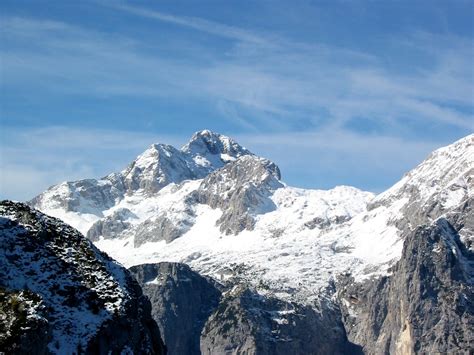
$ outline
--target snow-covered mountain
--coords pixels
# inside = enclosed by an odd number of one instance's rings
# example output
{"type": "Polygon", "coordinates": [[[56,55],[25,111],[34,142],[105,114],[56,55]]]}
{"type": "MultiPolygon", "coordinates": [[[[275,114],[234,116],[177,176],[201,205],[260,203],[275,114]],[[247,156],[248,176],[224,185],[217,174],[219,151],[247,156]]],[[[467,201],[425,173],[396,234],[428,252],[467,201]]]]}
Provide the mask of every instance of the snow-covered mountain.
{"type": "Polygon", "coordinates": [[[222,280],[243,278],[263,292],[273,292],[281,298],[311,303],[325,296],[328,285],[341,273],[351,272],[357,280],[384,274],[400,258],[403,244],[401,234],[439,217],[473,195],[474,134],[447,147],[437,150],[393,187],[378,196],[348,186],[340,186],[330,190],[306,190],[286,186],[281,180],[280,171],[274,163],[254,155],[227,137],[206,130],[195,134],[181,150],[155,143],[123,171],[98,180],[83,180],[55,185],[31,201],[32,205],[48,214],[61,218],[84,233],[99,247],[127,266],[148,262],[184,262],[201,273],[222,280]]]}
{"type": "Polygon", "coordinates": [[[106,211],[114,207],[117,203],[130,196],[138,196],[142,199],[149,196],[155,196],[162,188],[171,184],[176,185],[188,180],[202,179],[211,172],[240,157],[251,153],[230,138],[205,130],[195,134],[188,143],[180,150],[165,144],[153,144],[122,171],[118,173],[113,173],[101,179],[87,179],[74,182],[66,182],[52,187],[31,201],[31,205],[41,210],[61,218],[77,228],[85,234],[92,224],[99,219],[107,215],[106,211]]]}
{"type": "MultiPolygon", "coordinates": [[[[80,230],[100,248],[127,266],[137,266],[133,269],[147,294],[153,301],[155,319],[158,323],[178,326],[187,319],[188,314],[174,312],[171,316],[168,310],[181,308],[189,301],[178,291],[191,280],[200,278],[174,263],[188,264],[192,270],[219,284],[220,301],[207,320],[198,317],[204,329],[193,329],[184,341],[197,353],[210,353],[226,349],[235,354],[241,351],[271,353],[378,353],[454,352],[469,349],[474,341],[474,305],[470,300],[474,292],[474,218],[473,214],[474,162],[474,135],[470,135],[446,147],[437,150],[391,188],[377,196],[348,186],[339,186],[329,190],[308,190],[289,187],[282,180],[279,168],[274,163],[253,154],[228,137],[206,131],[195,134],[181,150],[155,143],[124,170],[99,180],[84,180],[56,185],[32,200],[30,204],[46,213],[63,219],[80,230]],[[326,334],[315,341],[314,334],[326,334]],[[155,276],[145,276],[152,269],[155,276]],[[334,342],[342,346],[336,350],[334,342]]],[[[166,339],[174,350],[186,345],[173,336],[177,328],[165,329],[166,339]]],[[[210,306],[196,292],[194,311],[210,306]]],[[[213,286],[199,283],[202,293],[213,292],[213,286]]]]}

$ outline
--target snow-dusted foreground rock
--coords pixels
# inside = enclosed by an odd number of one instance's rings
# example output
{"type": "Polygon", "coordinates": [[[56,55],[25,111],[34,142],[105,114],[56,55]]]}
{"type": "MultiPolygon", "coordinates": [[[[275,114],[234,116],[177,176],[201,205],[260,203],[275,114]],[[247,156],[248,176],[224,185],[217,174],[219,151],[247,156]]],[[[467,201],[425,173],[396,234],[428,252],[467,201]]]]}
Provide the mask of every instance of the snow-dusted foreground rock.
{"type": "Polygon", "coordinates": [[[0,352],[11,354],[60,354],[87,353],[102,354],[128,352],[148,354],[162,354],[164,349],[156,323],[151,318],[149,301],[143,296],[140,288],[128,271],[96,248],[76,230],[57,219],[49,217],[21,203],[2,201],[0,205],[0,352]]]}
{"type": "MultiPolygon", "coordinates": [[[[208,131],[195,133],[189,143],[179,150],[169,146],[153,145],[120,173],[112,174],[100,180],[85,180],[55,185],[29,203],[45,212],[63,219],[83,232],[99,247],[127,266],[163,262],[187,263],[192,269],[219,282],[227,289],[246,290],[256,297],[304,307],[321,312],[332,307],[336,315],[343,293],[339,293],[343,275],[345,290],[369,284],[376,280],[410,280],[413,269],[399,266],[404,259],[412,257],[416,249],[406,247],[410,240],[426,237],[418,228],[429,228],[447,216],[472,222],[472,216],[460,207],[472,200],[474,188],[474,135],[468,136],[449,146],[439,149],[387,191],[377,196],[352,187],[340,186],[330,190],[306,190],[289,187],[282,182],[279,169],[274,163],[254,155],[231,139],[208,131]]],[[[364,351],[377,353],[377,345],[383,343],[384,351],[408,353],[424,349],[435,350],[452,349],[456,346],[428,348],[416,344],[421,334],[409,327],[409,336],[390,320],[398,310],[409,311],[405,306],[397,308],[391,303],[380,298],[376,302],[372,299],[361,313],[342,303],[346,328],[353,325],[354,329],[348,331],[350,340],[364,347],[364,351]],[[392,334],[390,343],[366,330],[371,321],[387,324],[383,334],[392,334]],[[373,307],[381,302],[387,306],[383,312],[373,307]],[[404,337],[399,347],[394,345],[396,336],[404,337]]],[[[473,238],[472,228],[458,228],[459,243],[467,252],[463,254],[469,266],[472,261],[473,238]]],[[[215,337],[222,335],[223,329],[210,333],[201,351],[211,351],[215,337]]],[[[435,280],[436,287],[449,287],[457,272],[453,268],[449,277],[435,280]]],[[[419,274],[418,285],[431,284],[433,275],[429,272],[419,274]]],[[[467,340],[449,342],[462,349],[473,342],[466,333],[467,340]]],[[[472,321],[472,308],[466,307],[460,321],[472,321]]],[[[472,290],[472,278],[464,278],[461,283],[463,289],[472,290]]],[[[243,304],[240,292],[230,304],[243,304]]],[[[399,318],[411,324],[416,321],[405,314],[399,318]]],[[[421,258],[423,263],[433,256],[426,252],[421,258]]],[[[448,326],[446,331],[450,334],[459,328],[448,326]]],[[[415,294],[408,293],[405,300],[416,299],[415,294]]],[[[265,305],[254,306],[265,314],[265,305]]],[[[248,300],[246,291],[242,291],[243,299],[248,300]]],[[[399,297],[391,291],[389,298],[399,297]]],[[[224,343],[221,338],[216,349],[224,343]]],[[[337,330],[337,321],[331,323],[337,330]]]]}

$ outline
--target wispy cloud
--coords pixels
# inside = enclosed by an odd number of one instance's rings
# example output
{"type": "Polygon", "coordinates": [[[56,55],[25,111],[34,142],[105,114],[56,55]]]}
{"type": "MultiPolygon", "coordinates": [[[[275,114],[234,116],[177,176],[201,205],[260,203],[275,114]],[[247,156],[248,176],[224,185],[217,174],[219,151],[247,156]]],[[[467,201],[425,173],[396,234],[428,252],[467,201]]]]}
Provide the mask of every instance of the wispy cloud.
{"type": "MultiPolygon", "coordinates": [[[[392,49],[390,53],[287,38],[283,35],[249,28],[241,28],[197,17],[179,16],[134,6],[120,4],[107,7],[110,11],[146,20],[147,30],[166,25],[166,41],[159,41],[136,32],[115,32],[58,21],[3,16],[1,28],[2,90],[27,105],[50,97],[87,98],[107,98],[112,105],[118,105],[130,98],[160,99],[176,103],[174,108],[187,107],[179,117],[193,111],[196,102],[239,128],[238,139],[257,153],[268,157],[280,164],[287,181],[294,184],[304,180],[306,186],[328,187],[332,182],[352,184],[369,189],[379,190],[387,186],[434,148],[473,131],[474,71],[471,63],[473,55],[472,39],[417,31],[400,37],[380,36],[380,42],[392,49]],[[187,31],[173,31],[175,26],[209,36],[210,41],[194,41],[187,31]],[[409,65],[394,65],[392,56],[414,56],[409,65]],[[220,48],[213,47],[213,37],[226,44],[220,48]],[[424,132],[434,130],[439,134],[432,137],[424,132]],[[376,184],[373,176],[381,176],[376,184]]],[[[61,180],[100,176],[120,169],[153,141],[163,141],[180,145],[186,137],[176,136],[156,136],[151,133],[132,133],[119,130],[101,130],[75,122],[73,127],[47,127],[43,129],[5,127],[1,147],[1,196],[25,199],[61,180]]]]}
{"type": "Polygon", "coordinates": [[[114,8],[132,14],[143,17],[177,25],[204,32],[217,36],[246,42],[250,42],[262,45],[268,43],[268,41],[262,37],[251,32],[240,28],[227,25],[212,21],[209,21],[201,18],[193,17],[176,16],[153,10],[133,6],[123,5],[114,5],[114,8]]]}
{"type": "Polygon", "coordinates": [[[198,45],[184,42],[177,48],[168,48],[166,43],[150,53],[147,43],[139,39],[99,32],[59,22],[12,18],[5,20],[2,27],[4,37],[17,44],[2,51],[5,85],[24,85],[34,90],[39,88],[63,94],[84,94],[108,97],[132,96],[141,97],[172,97],[180,99],[197,98],[214,106],[217,111],[227,115],[229,120],[240,122],[243,129],[260,126],[264,129],[291,129],[298,126],[298,121],[308,121],[319,127],[322,121],[341,127],[349,120],[366,115],[388,123],[391,130],[402,129],[405,121],[398,121],[399,117],[436,122],[464,129],[471,129],[474,118],[470,112],[461,111],[445,105],[451,103],[472,107],[474,74],[470,61],[472,53],[466,48],[466,41],[450,36],[441,40],[442,51],[431,42],[439,39],[417,34],[408,42],[404,38],[401,46],[417,46],[432,58],[430,64],[414,73],[394,72],[384,67],[383,60],[372,54],[327,45],[296,43],[280,37],[269,39],[261,34],[197,18],[180,17],[120,4],[122,11],[232,39],[233,43],[230,50],[223,54],[209,53],[209,49],[198,45]],[[22,43],[42,43],[39,48],[17,46],[22,43]],[[164,54],[170,50],[176,51],[174,60],[164,54]],[[252,116],[257,122],[250,124],[244,115],[252,116]],[[180,53],[181,48],[187,48],[186,52],[180,53]]]}

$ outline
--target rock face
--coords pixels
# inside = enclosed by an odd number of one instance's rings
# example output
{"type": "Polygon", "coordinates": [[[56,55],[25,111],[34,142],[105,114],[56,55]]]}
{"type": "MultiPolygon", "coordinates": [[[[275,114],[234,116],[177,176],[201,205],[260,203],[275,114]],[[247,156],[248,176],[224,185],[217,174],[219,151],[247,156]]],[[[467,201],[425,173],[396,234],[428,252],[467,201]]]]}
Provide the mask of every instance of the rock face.
{"type": "Polygon", "coordinates": [[[164,354],[164,349],[157,326],[151,317],[149,301],[144,297],[139,286],[128,271],[97,249],[77,231],[57,219],[49,217],[20,203],[1,201],[0,206],[0,328],[0,352],[29,354],[64,353],[87,353],[104,354],[130,351],[147,354],[164,354]]]}
{"type": "Polygon", "coordinates": [[[94,241],[98,240],[100,236],[101,236],[107,239],[110,238],[114,238],[126,229],[130,228],[131,224],[127,220],[136,218],[136,216],[129,210],[125,208],[115,210],[111,215],[110,215],[94,223],[88,231],[86,236],[89,240],[94,241]]]}
{"type": "Polygon", "coordinates": [[[244,287],[237,286],[227,293],[206,323],[201,338],[201,354],[208,354],[342,354],[360,354],[360,348],[348,342],[343,326],[338,317],[337,310],[322,308],[319,313],[311,307],[283,301],[271,296],[264,296],[244,287]]]}
{"type": "Polygon", "coordinates": [[[192,354],[200,354],[199,346],[201,332],[207,319],[213,310],[217,307],[221,294],[212,281],[191,270],[187,265],[175,263],[162,263],[158,264],[145,264],[132,267],[130,270],[142,287],[144,293],[150,299],[153,309],[152,314],[161,329],[164,341],[170,355],[192,354]]]}
{"type": "Polygon", "coordinates": [[[240,157],[247,155],[252,155],[252,153],[240,145],[232,139],[223,135],[206,130],[194,133],[190,141],[180,150],[185,154],[190,157],[195,164],[192,168],[197,176],[203,177],[240,157]]]}
{"type": "Polygon", "coordinates": [[[461,236],[473,238],[474,200],[470,199],[461,205],[458,209],[428,225],[419,227],[405,237],[404,247],[401,258],[393,268],[391,275],[361,283],[354,283],[350,276],[341,279],[339,296],[344,314],[344,321],[350,339],[356,343],[361,344],[366,354],[470,354],[474,346],[474,254],[461,240],[461,236]]]}
{"type": "Polygon", "coordinates": [[[221,231],[227,234],[237,234],[245,229],[252,230],[255,224],[254,215],[269,212],[275,209],[275,205],[269,197],[278,188],[283,187],[279,180],[281,178],[279,168],[273,163],[265,159],[253,156],[244,156],[207,176],[202,182],[196,194],[198,202],[206,204],[213,208],[219,208],[224,212],[217,222],[221,231]]]}
{"type": "Polygon", "coordinates": [[[262,295],[242,285],[237,285],[226,288],[212,280],[201,276],[184,264],[172,263],[134,265],[130,269],[151,301],[154,317],[162,331],[164,341],[170,354],[329,354],[360,354],[360,348],[347,340],[338,309],[324,306],[318,311],[311,307],[282,301],[272,296],[262,295]]]}
{"type": "Polygon", "coordinates": [[[24,354],[47,354],[47,349],[48,343],[51,337],[51,329],[45,317],[46,313],[40,296],[27,290],[17,291],[9,291],[0,286],[0,352],[24,354]]]}

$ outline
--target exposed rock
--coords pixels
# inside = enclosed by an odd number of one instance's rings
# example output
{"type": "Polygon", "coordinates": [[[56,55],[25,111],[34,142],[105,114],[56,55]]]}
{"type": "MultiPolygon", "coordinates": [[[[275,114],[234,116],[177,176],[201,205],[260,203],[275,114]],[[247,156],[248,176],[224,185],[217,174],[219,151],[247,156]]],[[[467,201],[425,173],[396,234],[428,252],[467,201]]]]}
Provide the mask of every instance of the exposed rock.
{"type": "Polygon", "coordinates": [[[237,286],[225,294],[218,307],[206,323],[201,338],[201,354],[282,354],[356,354],[361,353],[359,347],[349,343],[345,334],[337,309],[324,308],[318,313],[314,308],[283,301],[271,296],[263,296],[243,286],[237,286]]]}
{"type": "Polygon", "coordinates": [[[150,300],[152,305],[152,314],[159,326],[170,355],[176,355],[185,354],[189,355],[200,354],[199,347],[200,335],[205,322],[213,310],[217,307],[221,292],[216,288],[215,283],[193,271],[186,264],[170,263],[161,263],[159,264],[147,264],[135,266],[130,269],[142,287],[144,292],[150,300]]]}
{"type": "Polygon", "coordinates": [[[134,236],[134,246],[138,247],[148,242],[155,242],[164,240],[168,243],[180,237],[191,228],[193,220],[194,214],[191,208],[186,208],[183,214],[174,216],[173,220],[169,218],[167,213],[161,213],[155,218],[151,218],[138,225],[133,232],[134,236]]]}
{"type": "Polygon", "coordinates": [[[33,207],[43,210],[48,209],[60,209],[66,211],[94,214],[100,214],[100,211],[111,207],[124,196],[125,190],[122,177],[117,174],[113,174],[101,180],[88,179],[71,182],[65,182],[51,187],[41,194],[32,199],[28,204],[33,207]]]}
{"type": "Polygon", "coordinates": [[[131,290],[130,296],[134,300],[125,304],[121,315],[114,314],[113,318],[106,321],[88,344],[86,352],[92,354],[108,354],[117,351],[123,352],[130,351],[137,354],[164,354],[168,353],[161,337],[160,331],[156,322],[151,315],[152,308],[149,299],[143,295],[141,288],[135,281],[129,281],[129,286],[131,290]]]}
{"type": "Polygon", "coordinates": [[[197,175],[203,177],[207,175],[213,171],[222,167],[227,163],[231,162],[240,157],[246,155],[252,155],[252,153],[240,145],[232,139],[223,135],[206,130],[194,133],[190,141],[180,150],[190,157],[195,164],[190,164],[197,175]]]}
{"type": "Polygon", "coordinates": [[[165,186],[171,183],[178,183],[188,179],[194,179],[198,177],[190,166],[190,162],[187,156],[172,146],[163,144],[154,144],[143,153],[122,172],[127,194],[131,194],[139,190],[146,194],[152,194],[157,192],[165,186]]]}
{"type": "Polygon", "coordinates": [[[309,221],[304,224],[308,229],[313,229],[317,228],[322,229],[328,228],[328,227],[341,224],[351,219],[351,217],[347,215],[342,215],[344,216],[336,216],[332,218],[328,218],[316,217],[309,221]]]}
{"type": "Polygon", "coordinates": [[[322,354],[360,354],[360,348],[348,342],[338,309],[325,306],[318,311],[311,307],[283,301],[271,296],[263,296],[243,286],[236,286],[221,295],[220,286],[210,279],[202,277],[184,264],[170,263],[135,265],[129,269],[136,277],[152,304],[152,313],[162,332],[164,341],[170,354],[322,354]]]}
{"type": "Polygon", "coordinates": [[[146,354],[160,354],[164,352],[157,325],[151,317],[149,301],[143,296],[140,288],[129,272],[96,248],[76,230],[57,219],[49,217],[20,203],[1,201],[0,206],[0,296],[0,326],[4,329],[0,338],[0,352],[13,350],[17,353],[64,353],[83,352],[99,354],[118,353],[126,350],[146,354]]]}
{"type": "Polygon", "coordinates": [[[350,340],[363,346],[365,354],[470,354],[474,346],[474,253],[466,247],[460,238],[460,233],[469,234],[472,238],[473,204],[472,199],[463,203],[458,210],[428,226],[422,226],[407,235],[405,239],[402,257],[393,268],[391,275],[375,280],[369,280],[364,283],[354,283],[350,276],[341,279],[339,286],[339,296],[344,315],[344,321],[350,340]]]}
{"type": "Polygon", "coordinates": [[[127,209],[122,208],[117,210],[112,214],[94,223],[87,233],[87,238],[91,240],[91,241],[95,241],[99,239],[99,237],[103,237],[106,239],[110,239],[117,238],[121,232],[127,229],[131,226],[127,220],[131,218],[137,218],[134,214],[127,209]]]}
{"type": "Polygon", "coordinates": [[[207,204],[213,208],[220,208],[224,212],[217,222],[222,232],[229,234],[236,234],[245,229],[252,230],[255,224],[254,215],[261,213],[269,212],[275,209],[275,205],[269,197],[274,190],[283,186],[279,180],[281,177],[279,169],[275,164],[268,160],[254,156],[244,156],[212,173],[204,179],[196,193],[198,202],[207,204]]]}

